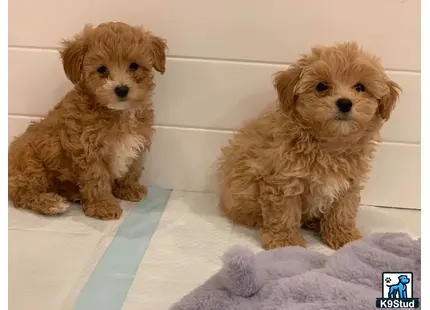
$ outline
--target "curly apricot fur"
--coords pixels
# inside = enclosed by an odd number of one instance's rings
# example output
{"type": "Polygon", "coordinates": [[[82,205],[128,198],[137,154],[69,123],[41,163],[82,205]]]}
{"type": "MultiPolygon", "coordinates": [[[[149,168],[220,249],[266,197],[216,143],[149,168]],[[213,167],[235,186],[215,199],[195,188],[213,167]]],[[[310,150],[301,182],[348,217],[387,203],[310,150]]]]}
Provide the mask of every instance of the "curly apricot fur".
{"type": "Polygon", "coordinates": [[[310,54],[304,55],[293,65],[286,70],[276,74],[274,82],[278,94],[279,104],[275,110],[261,115],[256,119],[249,122],[230,140],[229,145],[222,149],[218,172],[220,199],[220,205],[224,215],[236,223],[260,229],[262,247],[267,249],[292,245],[304,246],[305,242],[298,231],[304,226],[317,230],[326,244],[336,249],[351,241],[362,237],[354,225],[362,187],[371,169],[371,162],[377,143],[381,126],[389,117],[397,99],[400,87],[388,78],[378,59],[364,52],[354,43],[345,43],[329,47],[315,47],[310,54]],[[353,103],[351,112],[347,115],[340,115],[335,103],[338,98],[349,98],[353,103]],[[322,92],[316,91],[316,85],[321,82],[327,84],[328,88],[322,92]],[[366,90],[362,91],[355,88],[356,83],[362,83],[366,90]]]}
{"type": "Polygon", "coordinates": [[[27,208],[42,214],[57,214],[67,211],[66,200],[81,201],[85,215],[104,220],[116,219],[121,216],[122,210],[116,198],[138,201],[146,195],[146,188],[138,183],[142,169],[142,153],[150,148],[153,131],[152,127],[154,116],[151,96],[154,86],[152,68],[164,73],[165,67],[165,41],[138,27],[134,27],[121,23],[106,23],[94,28],[88,25],[71,40],[65,40],[60,51],[65,73],[74,86],[44,119],[29,126],[24,134],[14,140],[9,147],[9,198],[16,207],[27,208]],[[128,85],[129,91],[126,97],[119,98],[115,91],[115,87],[128,85]],[[138,63],[138,67],[131,70],[130,62],[138,63]],[[102,73],[97,69],[104,65],[108,70],[102,73]]]}

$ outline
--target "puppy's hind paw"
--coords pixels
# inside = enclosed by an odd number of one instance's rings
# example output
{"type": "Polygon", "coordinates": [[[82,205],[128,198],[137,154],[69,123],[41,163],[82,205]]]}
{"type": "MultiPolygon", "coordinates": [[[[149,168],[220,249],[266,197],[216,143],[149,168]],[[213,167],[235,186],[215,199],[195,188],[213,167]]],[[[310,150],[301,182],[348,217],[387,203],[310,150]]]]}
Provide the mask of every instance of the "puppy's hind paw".
{"type": "Polygon", "coordinates": [[[34,197],[32,202],[28,204],[28,208],[36,212],[46,215],[56,215],[61,214],[65,212],[69,209],[70,205],[66,200],[66,199],[59,195],[55,193],[42,193],[35,197],[34,197]]]}

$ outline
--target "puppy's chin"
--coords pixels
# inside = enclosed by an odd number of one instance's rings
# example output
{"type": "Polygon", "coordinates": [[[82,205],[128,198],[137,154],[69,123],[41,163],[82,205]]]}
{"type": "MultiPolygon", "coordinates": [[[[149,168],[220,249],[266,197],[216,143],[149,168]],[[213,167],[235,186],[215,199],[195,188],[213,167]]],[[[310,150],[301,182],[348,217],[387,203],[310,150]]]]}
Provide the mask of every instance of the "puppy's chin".
{"type": "Polygon", "coordinates": [[[337,133],[341,136],[346,136],[353,132],[354,128],[352,121],[344,120],[335,120],[333,126],[336,132],[337,133]]]}
{"type": "Polygon", "coordinates": [[[129,101],[114,101],[116,102],[112,102],[107,105],[107,109],[108,108],[112,110],[115,110],[120,111],[125,110],[131,107],[131,105],[129,101]]]}

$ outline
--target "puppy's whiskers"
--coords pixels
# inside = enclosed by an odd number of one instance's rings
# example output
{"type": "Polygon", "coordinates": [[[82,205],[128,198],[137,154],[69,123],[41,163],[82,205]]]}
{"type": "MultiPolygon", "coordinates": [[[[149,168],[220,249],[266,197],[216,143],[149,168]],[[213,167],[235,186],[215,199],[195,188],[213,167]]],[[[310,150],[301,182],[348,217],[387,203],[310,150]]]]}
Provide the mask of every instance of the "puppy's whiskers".
{"type": "Polygon", "coordinates": [[[128,104],[128,102],[123,100],[119,100],[121,101],[116,101],[108,104],[107,106],[109,109],[116,110],[125,110],[127,108],[128,104]]]}
{"type": "Polygon", "coordinates": [[[350,114],[348,113],[341,112],[337,112],[334,117],[335,121],[336,120],[346,121],[350,119],[350,114]]]}

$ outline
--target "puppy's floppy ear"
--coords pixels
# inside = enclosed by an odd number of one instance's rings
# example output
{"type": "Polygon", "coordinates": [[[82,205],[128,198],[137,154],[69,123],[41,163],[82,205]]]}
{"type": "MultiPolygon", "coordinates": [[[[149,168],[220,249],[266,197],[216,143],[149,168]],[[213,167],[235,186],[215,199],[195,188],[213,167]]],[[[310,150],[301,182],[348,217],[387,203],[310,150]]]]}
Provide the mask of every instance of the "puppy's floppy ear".
{"type": "Polygon", "coordinates": [[[80,80],[82,71],[82,67],[85,54],[88,49],[88,43],[87,41],[89,32],[93,29],[91,25],[85,25],[85,26],[81,33],[77,34],[70,40],[63,40],[61,50],[60,48],[60,53],[62,60],[65,73],[69,80],[75,85],[80,80]]]}
{"type": "Polygon", "coordinates": [[[165,72],[165,67],[166,57],[165,52],[167,48],[166,41],[163,39],[159,37],[155,36],[151,34],[150,36],[152,45],[151,48],[151,52],[153,64],[153,66],[156,70],[162,74],[165,72]]]}
{"type": "Polygon", "coordinates": [[[399,85],[394,82],[390,80],[387,81],[388,93],[381,98],[379,104],[378,110],[380,115],[383,120],[387,121],[390,117],[391,113],[395,107],[395,105],[398,99],[401,89],[399,85]]]}
{"type": "Polygon", "coordinates": [[[280,103],[284,111],[288,111],[292,109],[294,105],[296,97],[294,91],[295,86],[300,78],[301,70],[297,65],[292,65],[285,71],[281,71],[275,74],[274,81],[274,85],[277,92],[280,103]]]}

